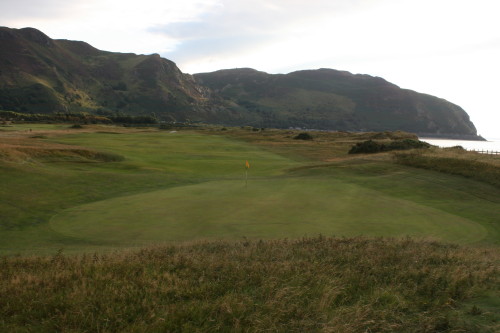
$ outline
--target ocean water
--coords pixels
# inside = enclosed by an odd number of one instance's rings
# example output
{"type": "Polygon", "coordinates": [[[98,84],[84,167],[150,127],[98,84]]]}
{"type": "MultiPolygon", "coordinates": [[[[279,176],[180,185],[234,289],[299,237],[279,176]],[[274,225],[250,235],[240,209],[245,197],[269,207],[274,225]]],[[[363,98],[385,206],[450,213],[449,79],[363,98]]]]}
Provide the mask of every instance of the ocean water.
{"type": "Polygon", "coordinates": [[[461,146],[468,150],[475,150],[482,151],[480,150],[489,151],[495,151],[500,152],[500,139],[496,139],[485,141],[456,140],[441,139],[425,138],[419,138],[420,140],[428,143],[434,145],[441,147],[446,147],[461,146]]]}

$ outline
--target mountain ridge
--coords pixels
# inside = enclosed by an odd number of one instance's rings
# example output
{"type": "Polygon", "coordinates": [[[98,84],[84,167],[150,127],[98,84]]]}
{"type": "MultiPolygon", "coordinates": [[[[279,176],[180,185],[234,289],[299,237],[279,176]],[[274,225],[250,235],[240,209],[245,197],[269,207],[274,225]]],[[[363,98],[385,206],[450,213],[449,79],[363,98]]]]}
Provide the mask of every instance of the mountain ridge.
{"type": "Polygon", "coordinates": [[[222,70],[209,73],[194,74],[197,80],[223,96],[224,100],[230,100],[257,116],[267,112],[274,115],[274,124],[279,126],[283,119],[291,119],[301,127],[321,129],[338,128],[345,130],[377,131],[390,130],[402,130],[419,133],[432,133],[437,135],[464,136],[471,138],[477,137],[475,128],[466,112],[458,106],[440,98],[406,89],[402,89],[382,78],[331,69],[302,70],[284,74],[269,74],[246,68],[222,70]]]}
{"type": "Polygon", "coordinates": [[[198,121],[228,125],[248,125],[256,127],[295,127],[334,130],[369,131],[402,130],[439,136],[480,138],[467,113],[460,107],[443,99],[401,88],[383,78],[325,68],[314,70],[300,70],[285,74],[270,74],[250,68],[226,69],[208,73],[184,74],[175,63],[156,54],[142,55],[102,51],[85,42],[51,38],[35,28],[12,29],[0,26],[0,109],[29,113],[86,112],[106,116],[119,114],[134,115],[152,115],[161,121],[172,122],[198,121]]]}

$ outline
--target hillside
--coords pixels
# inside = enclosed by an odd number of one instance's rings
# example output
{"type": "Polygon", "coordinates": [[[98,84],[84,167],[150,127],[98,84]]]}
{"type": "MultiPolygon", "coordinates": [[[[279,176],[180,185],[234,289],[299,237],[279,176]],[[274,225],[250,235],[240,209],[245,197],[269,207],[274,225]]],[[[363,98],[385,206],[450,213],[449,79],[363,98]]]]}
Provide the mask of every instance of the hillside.
{"type": "Polygon", "coordinates": [[[161,114],[162,118],[172,121],[179,120],[184,121],[198,111],[197,107],[205,101],[204,88],[196,84],[192,77],[181,72],[174,63],[155,54],[143,55],[116,53],[101,51],[83,42],[63,40],[54,40],[34,28],[12,29],[1,27],[0,32],[0,42],[2,49],[0,56],[0,109],[32,113],[71,112],[89,112],[105,115],[117,113],[149,115],[153,112],[161,114]]]}
{"type": "Polygon", "coordinates": [[[376,131],[383,130],[402,130],[426,135],[478,139],[476,129],[463,109],[445,100],[403,89],[380,78],[327,69],[298,71],[284,75],[273,75],[251,69],[235,69],[192,75],[184,74],[172,61],[162,58],[158,54],[141,55],[101,51],[84,42],[52,39],[34,28],[12,29],[0,26],[0,109],[27,113],[88,112],[102,116],[133,115],[157,117],[160,121],[173,122],[197,121],[230,125],[249,125],[257,127],[298,127],[333,130],[376,131]]]}
{"type": "Polygon", "coordinates": [[[330,69],[308,70],[294,72],[284,75],[273,75],[251,69],[233,69],[194,75],[197,80],[222,96],[229,106],[245,114],[256,126],[285,127],[291,124],[296,127],[366,131],[400,130],[422,134],[439,135],[451,137],[458,136],[475,138],[477,132],[468,115],[462,108],[445,100],[401,88],[381,78],[367,75],[354,75],[348,72],[330,69]]]}

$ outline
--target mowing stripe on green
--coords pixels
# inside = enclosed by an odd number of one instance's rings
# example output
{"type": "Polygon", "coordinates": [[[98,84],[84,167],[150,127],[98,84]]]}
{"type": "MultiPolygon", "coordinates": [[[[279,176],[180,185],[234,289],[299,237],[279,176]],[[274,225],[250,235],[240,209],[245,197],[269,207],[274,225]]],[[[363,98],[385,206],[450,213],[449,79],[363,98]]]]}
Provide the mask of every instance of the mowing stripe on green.
{"type": "Polygon", "coordinates": [[[67,236],[96,241],[111,245],[133,244],[137,245],[150,242],[247,237],[252,238],[274,238],[310,236],[320,234],[342,236],[367,235],[372,236],[401,236],[430,237],[442,240],[463,243],[480,241],[487,233],[484,227],[474,221],[410,201],[395,198],[361,186],[329,178],[301,177],[299,178],[250,179],[247,189],[243,180],[214,181],[106,200],[71,208],[53,217],[50,224],[55,231],[67,236]]]}

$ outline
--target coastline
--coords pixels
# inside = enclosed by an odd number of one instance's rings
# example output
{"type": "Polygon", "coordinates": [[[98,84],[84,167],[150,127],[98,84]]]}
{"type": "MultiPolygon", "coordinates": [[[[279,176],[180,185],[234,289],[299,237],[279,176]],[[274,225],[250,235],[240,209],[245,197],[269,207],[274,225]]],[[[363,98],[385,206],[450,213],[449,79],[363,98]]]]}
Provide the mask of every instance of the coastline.
{"type": "Polygon", "coordinates": [[[483,137],[479,135],[465,134],[441,133],[416,133],[416,135],[420,138],[434,139],[453,140],[477,141],[489,141],[483,137]]]}
{"type": "Polygon", "coordinates": [[[500,140],[498,139],[480,141],[478,140],[461,140],[440,138],[424,137],[419,136],[419,140],[426,142],[430,144],[443,148],[453,147],[456,146],[460,146],[467,150],[478,151],[500,151],[500,140]]]}

